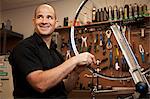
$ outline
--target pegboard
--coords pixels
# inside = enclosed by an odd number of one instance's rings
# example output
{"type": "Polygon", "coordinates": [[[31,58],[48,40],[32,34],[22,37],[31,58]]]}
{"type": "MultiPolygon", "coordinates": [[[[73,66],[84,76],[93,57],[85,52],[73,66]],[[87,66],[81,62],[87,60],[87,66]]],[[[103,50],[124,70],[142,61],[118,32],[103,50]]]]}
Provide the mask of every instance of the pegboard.
{"type": "MultiPolygon", "coordinates": [[[[76,28],[75,31],[75,39],[77,47],[79,52],[83,52],[88,51],[93,54],[95,55],[96,59],[100,60],[106,60],[98,65],[94,65],[93,63],[92,67],[96,69],[97,68],[101,69],[100,73],[105,75],[107,76],[116,77],[120,77],[131,76],[129,72],[128,71],[129,68],[126,67],[126,70],[124,70],[122,62],[122,58],[123,56],[121,51],[113,34],[113,32],[111,35],[110,39],[112,46],[113,47],[109,49],[105,46],[107,46],[108,39],[106,33],[107,30],[110,30],[112,32],[111,29],[110,28],[110,24],[99,24],[101,25],[81,26],[76,28]],[[87,37],[87,40],[86,40],[88,48],[83,47],[81,51],[82,41],[81,37],[87,37]],[[117,71],[115,68],[116,53],[120,53],[118,55],[119,68],[117,71]],[[100,46],[100,35],[102,35],[104,41],[103,46],[100,46]],[[110,51],[112,51],[112,66],[110,66],[110,56],[110,51]],[[116,47],[117,45],[118,52],[116,52],[116,47]],[[98,37],[97,41],[95,41],[97,37],[98,37]]],[[[146,23],[146,24],[139,25],[140,23],[127,24],[125,25],[126,27],[125,35],[128,41],[129,37],[128,33],[130,30],[130,45],[140,65],[143,69],[147,69],[150,65],[150,54],[149,56],[150,50],[150,43],[149,45],[150,39],[150,26],[146,22],[148,21],[149,23],[149,17],[145,23],[146,23]],[[144,50],[144,61],[142,62],[141,54],[139,49],[139,45],[143,45],[142,46],[144,50]],[[140,33],[144,31],[144,36],[140,33]]],[[[93,76],[89,71],[88,69],[87,69],[80,74],[80,78],[77,84],[76,89],[81,89],[81,90],[85,89],[89,89],[89,86],[92,84],[96,86],[97,86],[97,82],[99,87],[104,89],[108,89],[112,87],[134,87],[135,85],[133,81],[134,80],[120,81],[116,81],[108,80],[103,78],[97,77],[92,78],[91,76],[93,76]]],[[[69,37],[70,39],[70,27],[69,29],[63,28],[65,29],[58,29],[57,31],[59,32],[61,39],[61,44],[60,42],[61,48],[60,50],[63,55],[64,55],[64,59],[67,59],[67,51],[70,50],[70,53],[72,57],[74,55],[72,50],[71,47],[69,37]]]]}

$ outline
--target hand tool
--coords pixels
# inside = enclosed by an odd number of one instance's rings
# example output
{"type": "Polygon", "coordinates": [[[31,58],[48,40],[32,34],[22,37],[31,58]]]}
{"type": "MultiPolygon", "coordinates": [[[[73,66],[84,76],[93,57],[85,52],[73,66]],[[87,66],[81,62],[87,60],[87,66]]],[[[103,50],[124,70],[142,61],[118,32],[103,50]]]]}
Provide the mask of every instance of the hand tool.
{"type": "Polygon", "coordinates": [[[94,43],[96,44],[98,41],[98,34],[95,35],[94,43]]]}
{"type": "Polygon", "coordinates": [[[115,45],[115,53],[116,51],[115,60],[115,69],[118,70],[119,70],[120,66],[119,65],[119,58],[118,60],[119,56],[119,51],[117,45],[115,45]]]}
{"type": "Polygon", "coordinates": [[[125,35],[126,31],[126,26],[123,26],[121,27],[123,35],[125,35]]]}
{"type": "Polygon", "coordinates": [[[87,49],[88,52],[91,52],[92,48],[92,45],[89,45],[89,47],[87,49]]]}
{"type": "Polygon", "coordinates": [[[145,29],[143,28],[141,28],[141,37],[145,37],[145,29]]]}
{"type": "Polygon", "coordinates": [[[87,50],[87,37],[85,37],[81,36],[82,41],[81,46],[81,51],[82,53],[84,46],[87,50]]]}
{"type": "Polygon", "coordinates": [[[103,36],[101,31],[100,34],[100,44],[99,42],[100,47],[103,46],[103,36]]]}
{"type": "Polygon", "coordinates": [[[129,67],[123,54],[121,61],[122,67],[122,71],[125,72],[129,72],[129,67]]]}
{"type": "Polygon", "coordinates": [[[128,40],[130,47],[131,45],[131,31],[130,26],[127,27],[128,33],[128,40]]]}
{"type": "Polygon", "coordinates": [[[110,50],[109,55],[109,68],[113,67],[113,55],[112,50],[110,50]]]}
{"type": "Polygon", "coordinates": [[[67,50],[66,56],[66,60],[70,58],[71,58],[70,50],[67,50]]]}
{"type": "Polygon", "coordinates": [[[97,59],[96,62],[97,67],[98,66],[102,63],[106,62],[108,59],[109,58],[104,58],[101,60],[97,59]]]}
{"type": "MultiPolygon", "coordinates": [[[[96,76],[96,85],[97,91],[99,88],[99,78],[100,77],[96,76]]],[[[98,65],[96,69],[97,73],[101,72],[100,71],[100,69],[98,65]]]]}
{"type": "Polygon", "coordinates": [[[110,39],[112,32],[111,30],[106,30],[106,35],[108,39],[106,46],[107,49],[111,49],[112,47],[111,40],[110,39]]]}
{"type": "Polygon", "coordinates": [[[139,49],[141,56],[142,61],[144,64],[145,60],[144,49],[142,45],[140,43],[139,48],[139,49]]]}

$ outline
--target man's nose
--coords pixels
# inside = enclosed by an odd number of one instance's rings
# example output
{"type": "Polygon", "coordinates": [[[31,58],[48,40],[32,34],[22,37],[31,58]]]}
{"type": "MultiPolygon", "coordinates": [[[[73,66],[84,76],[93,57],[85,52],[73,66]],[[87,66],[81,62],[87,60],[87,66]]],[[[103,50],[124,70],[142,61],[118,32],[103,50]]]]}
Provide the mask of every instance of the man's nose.
{"type": "Polygon", "coordinates": [[[43,18],[42,23],[44,24],[48,22],[48,19],[47,18],[43,18]]]}

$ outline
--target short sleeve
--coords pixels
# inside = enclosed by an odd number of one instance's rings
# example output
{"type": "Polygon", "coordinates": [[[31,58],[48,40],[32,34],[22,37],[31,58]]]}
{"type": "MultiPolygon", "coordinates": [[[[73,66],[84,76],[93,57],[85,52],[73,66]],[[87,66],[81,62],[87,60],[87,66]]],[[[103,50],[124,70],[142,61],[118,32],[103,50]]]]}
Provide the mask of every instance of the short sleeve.
{"type": "Polygon", "coordinates": [[[31,46],[22,46],[20,47],[21,46],[17,47],[13,50],[12,55],[10,55],[10,58],[9,58],[14,68],[18,70],[18,71],[22,73],[21,74],[26,77],[29,73],[36,70],[40,70],[42,69],[42,65],[40,61],[40,60],[36,54],[37,54],[35,47],[31,46]]]}

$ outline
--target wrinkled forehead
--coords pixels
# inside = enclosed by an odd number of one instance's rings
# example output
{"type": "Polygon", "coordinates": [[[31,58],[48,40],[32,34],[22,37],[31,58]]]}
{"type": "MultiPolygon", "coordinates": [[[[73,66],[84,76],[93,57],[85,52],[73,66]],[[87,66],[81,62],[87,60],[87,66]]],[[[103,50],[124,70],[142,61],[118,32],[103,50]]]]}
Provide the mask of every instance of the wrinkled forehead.
{"type": "Polygon", "coordinates": [[[34,17],[36,17],[38,13],[40,13],[44,11],[48,13],[50,13],[54,15],[56,19],[56,16],[55,9],[51,6],[47,4],[43,4],[39,6],[35,9],[35,12],[34,17]]]}

